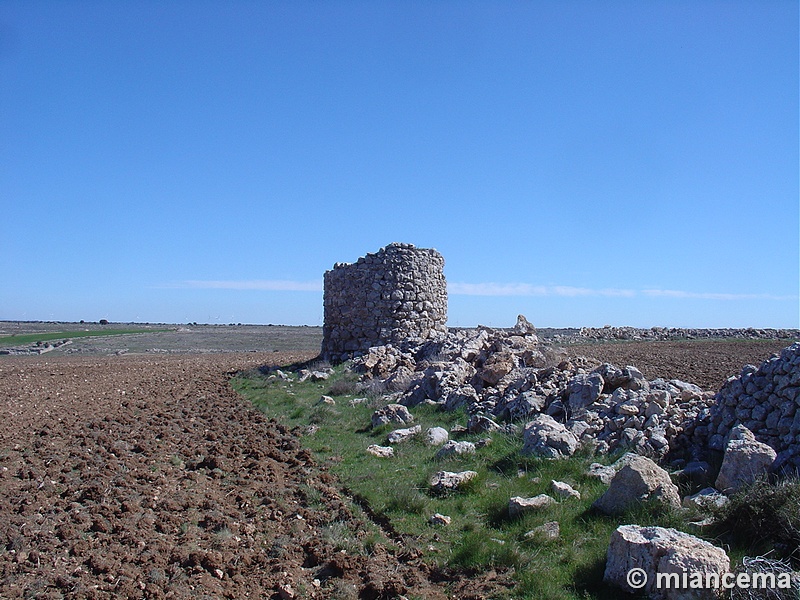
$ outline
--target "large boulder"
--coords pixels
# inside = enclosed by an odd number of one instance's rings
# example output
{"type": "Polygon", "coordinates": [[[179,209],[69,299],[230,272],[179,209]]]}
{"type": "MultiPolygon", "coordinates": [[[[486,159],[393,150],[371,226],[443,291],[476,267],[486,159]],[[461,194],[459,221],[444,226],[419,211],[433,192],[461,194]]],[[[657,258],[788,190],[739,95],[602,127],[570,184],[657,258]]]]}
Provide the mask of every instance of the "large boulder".
{"type": "Polygon", "coordinates": [[[710,599],[718,597],[716,588],[704,589],[683,585],[684,575],[701,574],[704,579],[709,575],[716,575],[719,579],[730,570],[730,560],[724,550],[694,536],[672,529],[657,527],[641,527],[637,525],[621,525],[613,532],[608,550],[604,581],[632,593],[645,592],[649,598],[656,600],[669,600],[710,599]]]}
{"type": "Polygon", "coordinates": [[[572,456],[579,446],[578,438],[563,425],[548,415],[540,414],[526,425],[524,432],[524,443],[521,453],[548,458],[560,458],[572,456]]]}
{"type": "Polygon", "coordinates": [[[739,425],[731,430],[731,438],[726,447],[722,465],[715,484],[716,489],[729,494],[753,482],[758,478],[766,474],[777,457],[775,450],[766,444],[757,441],[752,433],[746,427],[739,425]]]}
{"type": "Polygon", "coordinates": [[[609,488],[599,499],[594,502],[593,506],[605,514],[613,515],[622,513],[635,502],[642,502],[648,500],[654,500],[676,509],[681,507],[681,500],[677,486],[673,484],[668,473],[648,458],[630,454],[626,456],[626,464],[618,471],[611,481],[609,488]]]}

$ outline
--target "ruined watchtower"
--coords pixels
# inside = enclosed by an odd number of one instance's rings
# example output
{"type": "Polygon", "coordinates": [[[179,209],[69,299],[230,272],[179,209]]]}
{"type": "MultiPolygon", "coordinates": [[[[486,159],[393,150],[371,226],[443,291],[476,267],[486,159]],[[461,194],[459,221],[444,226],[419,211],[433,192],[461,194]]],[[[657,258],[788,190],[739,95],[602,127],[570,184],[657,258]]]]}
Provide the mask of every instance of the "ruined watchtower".
{"type": "Polygon", "coordinates": [[[368,254],[354,263],[338,263],[324,274],[324,319],[322,356],[333,362],[339,362],[365,351],[372,346],[399,342],[412,338],[429,339],[446,333],[447,301],[446,283],[443,271],[444,259],[436,250],[417,248],[412,244],[393,243],[373,254],[368,254]]]}

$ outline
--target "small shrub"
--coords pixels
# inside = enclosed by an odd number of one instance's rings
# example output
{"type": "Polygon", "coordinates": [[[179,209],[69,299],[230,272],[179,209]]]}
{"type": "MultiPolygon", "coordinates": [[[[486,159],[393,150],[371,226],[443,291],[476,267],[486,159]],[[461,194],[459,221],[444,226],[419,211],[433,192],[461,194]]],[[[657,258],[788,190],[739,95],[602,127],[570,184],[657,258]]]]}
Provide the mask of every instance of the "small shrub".
{"type": "Polygon", "coordinates": [[[352,583],[346,580],[334,579],[329,587],[325,587],[325,597],[330,598],[330,600],[358,600],[359,596],[356,586],[352,583]]]}
{"type": "Polygon", "coordinates": [[[336,410],[327,404],[320,404],[312,408],[308,418],[308,423],[317,425],[328,424],[334,422],[338,414],[336,410]]]}
{"type": "Polygon", "coordinates": [[[727,505],[713,511],[717,521],[716,529],[719,535],[729,538],[732,542],[758,554],[764,554],[774,550],[781,558],[790,558],[795,565],[800,564],[800,493],[800,480],[793,478],[772,485],[762,478],[733,495],[727,505]]]}
{"type": "Polygon", "coordinates": [[[360,388],[357,380],[354,375],[343,375],[342,377],[331,383],[327,394],[335,397],[356,394],[360,388]]]}

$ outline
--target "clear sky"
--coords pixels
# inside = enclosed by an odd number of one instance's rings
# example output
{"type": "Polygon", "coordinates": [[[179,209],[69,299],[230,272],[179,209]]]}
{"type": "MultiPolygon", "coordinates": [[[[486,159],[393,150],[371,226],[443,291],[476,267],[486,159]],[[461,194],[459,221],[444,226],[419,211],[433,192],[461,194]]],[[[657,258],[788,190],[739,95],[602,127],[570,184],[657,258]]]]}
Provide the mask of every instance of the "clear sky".
{"type": "Polygon", "coordinates": [[[612,1],[452,2],[316,1],[136,2],[3,0],[0,4],[0,319],[322,324],[321,275],[336,262],[351,262],[396,240],[438,249],[446,258],[450,324],[511,326],[520,312],[538,326],[798,327],[799,238],[798,139],[798,5],[797,1],[612,1]]]}

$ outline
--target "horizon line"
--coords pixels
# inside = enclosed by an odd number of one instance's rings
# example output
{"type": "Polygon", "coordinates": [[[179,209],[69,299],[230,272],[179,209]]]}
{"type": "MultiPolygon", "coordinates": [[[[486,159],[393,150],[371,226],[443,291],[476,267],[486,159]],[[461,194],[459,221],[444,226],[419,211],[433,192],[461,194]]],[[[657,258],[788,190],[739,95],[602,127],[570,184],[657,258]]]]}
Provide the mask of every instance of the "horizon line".
{"type": "MultiPolygon", "coordinates": [[[[447,284],[448,295],[461,296],[509,297],[573,297],[660,298],[729,301],[753,300],[784,301],[799,300],[800,296],[759,293],[702,292],[682,290],[650,288],[639,289],[619,288],[592,288],[563,285],[536,285],[528,283],[499,283],[493,282],[473,283],[453,282],[447,284]]],[[[238,290],[308,292],[324,292],[323,280],[252,279],[254,280],[185,280],[159,287],[176,289],[238,290]]]]}

